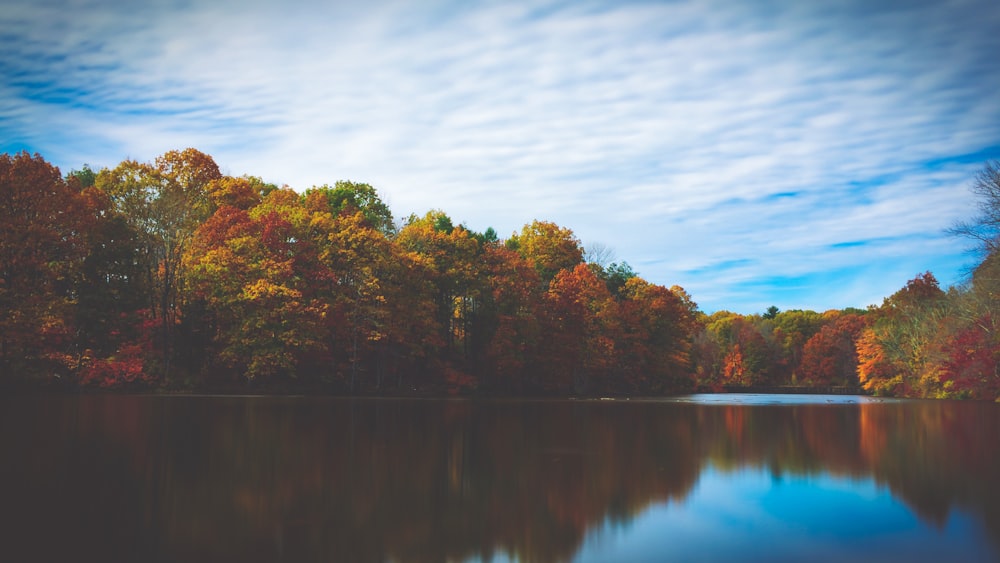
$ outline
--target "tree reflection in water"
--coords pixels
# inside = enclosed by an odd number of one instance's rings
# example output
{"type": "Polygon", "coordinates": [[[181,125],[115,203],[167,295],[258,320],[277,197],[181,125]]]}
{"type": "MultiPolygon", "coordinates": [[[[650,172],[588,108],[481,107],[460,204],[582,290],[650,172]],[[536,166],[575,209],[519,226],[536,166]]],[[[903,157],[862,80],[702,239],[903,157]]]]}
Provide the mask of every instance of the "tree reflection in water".
{"type": "Polygon", "coordinates": [[[498,401],[199,397],[82,396],[4,398],[0,443],[5,459],[0,470],[3,525],[2,540],[13,560],[60,560],[85,554],[95,559],[168,561],[239,560],[451,561],[505,554],[523,562],[572,560],[590,531],[613,525],[624,526],[655,504],[683,505],[705,469],[765,468],[777,476],[823,475],[875,480],[932,526],[943,526],[953,508],[961,508],[983,523],[995,550],[1000,543],[1000,410],[996,405],[929,401],[770,405],[708,404],[686,401],[498,401]]]}

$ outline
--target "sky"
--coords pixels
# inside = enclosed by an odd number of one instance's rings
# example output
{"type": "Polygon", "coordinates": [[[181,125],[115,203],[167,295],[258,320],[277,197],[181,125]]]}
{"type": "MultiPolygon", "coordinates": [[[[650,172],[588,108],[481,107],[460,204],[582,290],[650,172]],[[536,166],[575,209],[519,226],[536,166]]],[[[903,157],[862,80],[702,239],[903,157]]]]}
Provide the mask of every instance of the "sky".
{"type": "Polygon", "coordinates": [[[212,156],[225,174],[254,176],[299,190],[343,180],[369,183],[377,189],[398,219],[438,208],[476,232],[492,227],[504,238],[537,218],[571,229],[587,249],[603,249],[654,284],[683,286],[704,311],[755,313],[770,307],[817,310],[876,305],[921,272],[932,271],[944,287],[963,282],[975,260],[968,242],[945,234],[946,227],[977,212],[969,187],[986,160],[1000,158],[1000,5],[996,0],[552,1],[539,0],[473,1],[145,0],[141,2],[5,0],[0,11],[0,152],[35,151],[62,170],[111,167],[128,158],[147,162],[170,150],[193,147],[212,156]]]}

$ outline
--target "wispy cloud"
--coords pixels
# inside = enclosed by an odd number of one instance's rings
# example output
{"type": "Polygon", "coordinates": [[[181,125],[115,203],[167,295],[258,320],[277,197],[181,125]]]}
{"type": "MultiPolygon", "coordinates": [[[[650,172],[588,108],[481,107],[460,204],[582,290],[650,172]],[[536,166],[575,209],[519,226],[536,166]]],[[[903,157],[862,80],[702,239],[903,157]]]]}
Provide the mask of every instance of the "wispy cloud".
{"type": "Polygon", "coordinates": [[[15,0],[0,13],[0,150],[31,148],[64,167],[115,164],[127,156],[148,160],[169,149],[195,146],[213,155],[223,168],[302,188],[348,178],[377,185],[398,215],[440,208],[471,227],[508,233],[537,217],[573,228],[583,241],[602,241],[652,282],[684,285],[706,309],[762,310],[765,306],[822,308],[873,304],[923,270],[932,269],[946,282],[958,279],[962,242],[944,239],[940,229],[972,211],[966,185],[983,158],[1000,155],[1000,9],[991,0],[903,2],[731,2],[686,0],[664,3],[543,2],[405,3],[150,2],[134,12],[97,0],[64,3],[15,0]]]}

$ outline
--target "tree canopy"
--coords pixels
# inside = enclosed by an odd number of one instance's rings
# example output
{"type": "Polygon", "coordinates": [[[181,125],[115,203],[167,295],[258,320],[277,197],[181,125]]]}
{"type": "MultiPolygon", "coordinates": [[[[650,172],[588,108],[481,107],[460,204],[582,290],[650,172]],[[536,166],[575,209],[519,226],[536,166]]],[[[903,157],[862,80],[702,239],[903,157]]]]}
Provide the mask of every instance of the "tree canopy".
{"type": "Polygon", "coordinates": [[[952,231],[975,240],[984,257],[964,287],[944,289],[930,272],[919,274],[877,307],[822,312],[768,308],[763,314],[703,313],[684,288],[659,286],[644,279],[626,262],[609,262],[608,252],[585,251],[571,229],[537,219],[502,241],[492,228],[476,234],[438,209],[411,216],[398,225],[377,190],[370,184],[342,181],[297,192],[252,177],[223,175],[211,156],[194,149],[168,152],[147,163],[130,160],[96,171],[86,165],[65,175],[37,154],[0,155],[0,309],[0,383],[28,382],[75,387],[231,388],[318,389],[355,393],[464,393],[651,394],[745,386],[837,386],[890,395],[995,399],[1000,395],[999,295],[1000,167],[989,162],[974,183],[981,213],[952,231]]]}

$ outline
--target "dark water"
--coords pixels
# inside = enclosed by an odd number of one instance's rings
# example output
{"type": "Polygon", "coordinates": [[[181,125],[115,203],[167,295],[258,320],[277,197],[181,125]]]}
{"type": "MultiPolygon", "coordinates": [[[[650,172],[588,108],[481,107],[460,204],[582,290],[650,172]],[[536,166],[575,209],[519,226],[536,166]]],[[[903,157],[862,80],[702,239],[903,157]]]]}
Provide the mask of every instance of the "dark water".
{"type": "Polygon", "coordinates": [[[671,401],[465,401],[290,398],[86,396],[1,398],[0,409],[0,561],[702,561],[706,560],[829,561],[1000,561],[1000,405],[925,401],[883,401],[846,397],[695,396],[671,401]]]}

